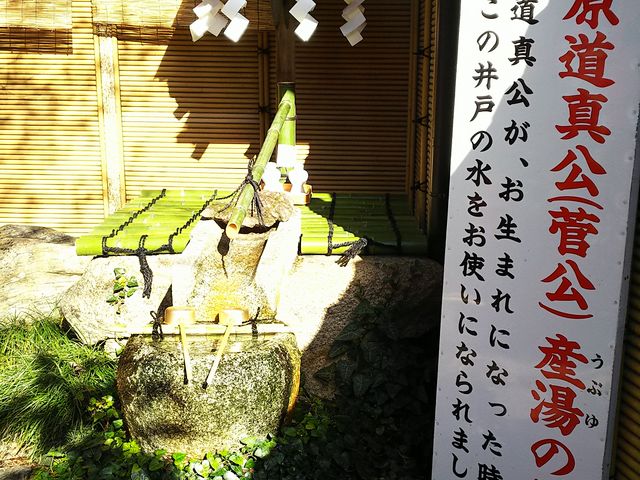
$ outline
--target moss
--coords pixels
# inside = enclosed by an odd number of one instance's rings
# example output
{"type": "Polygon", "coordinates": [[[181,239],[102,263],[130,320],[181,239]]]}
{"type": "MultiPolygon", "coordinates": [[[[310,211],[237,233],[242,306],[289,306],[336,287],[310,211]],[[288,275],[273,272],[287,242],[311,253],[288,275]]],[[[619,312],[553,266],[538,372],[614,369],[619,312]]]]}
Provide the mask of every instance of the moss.
{"type": "Polygon", "coordinates": [[[241,352],[228,352],[224,354],[214,381],[204,390],[202,385],[214,360],[215,352],[213,340],[205,337],[190,338],[189,346],[192,361],[193,383],[184,385],[183,361],[177,337],[167,337],[164,341],[156,342],[146,337],[131,338],[121,356],[117,379],[124,415],[131,433],[143,448],[150,451],[159,448],[199,455],[207,451],[239,447],[241,439],[250,436],[263,436],[276,432],[291,403],[290,398],[296,387],[296,373],[299,369],[300,356],[292,334],[283,334],[259,340],[240,339],[241,352]]]}

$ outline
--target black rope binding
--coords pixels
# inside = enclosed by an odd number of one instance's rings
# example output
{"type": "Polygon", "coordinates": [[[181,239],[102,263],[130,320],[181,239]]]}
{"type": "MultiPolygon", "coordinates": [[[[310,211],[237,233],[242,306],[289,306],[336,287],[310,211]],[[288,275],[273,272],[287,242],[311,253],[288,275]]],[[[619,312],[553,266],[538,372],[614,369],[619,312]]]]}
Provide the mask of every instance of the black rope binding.
{"type": "Polygon", "coordinates": [[[162,328],[162,317],[158,316],[157,312],[153,311],[150,313],[153,320],[152,333],[152,338],[154,341],[163,340],[164,336],[162,328]]]}
{"type": "Polygon", "coordinates": [[[385,197],[385,208],[389,222],[396,239],[396,249],[398,254],[402,254],[402,236],[396,220],[393,213],[391,206],[390,198],[390,194],[386,192],[385,197]]]}
{"type": "Polygon", "coordinates": [[[396,239],[396,245],[391,245],[376,241],[365,235],[357,240],[353,241],[338,243],[333,243],[334,225],[333,218],[335,214],[336,201],[337,199],[336,193],[331,193],[331,203],[329,213],[327,220],[328,225],[327,246],[327,255],[331,255],[334,249],[345,247],[349,247],[339,258],[336,262],[339,266],[345,267],[354,258],[362,252],[367,253],[369,245],[394,249],[400,254],[402,253],[402,237],[393,213],[390,202],[390,194],[385,194],[385,207],[388,219],[396,239]]]}
{"type": "Polygon", "coordinates": [[[182,226],[178,227],[170,234],[166,243],[153,250],[146,249],[145,245],[148,235],[142,235],[139,240],[138,249],[132,249],[107,246],[108,239],[113,238],[136,219],[140,214],[150,209],[157,201],[166,196],[166,189],[163,189],[161,193],[150,202],[143,208],[135,212],[121,225],[112,231],[109,235],[102,237],[102,255],[115,254],[134,255],[139,259],[140,269],[144,281],[143,298],[150,298],[153,279],[153,272],[148,263],[147,256],[160,253],[175,253],[173,246],[173,239],[180,234],[192,224],[213,201],[217,199],[217,188],[210,198],[206,200],[199,210],[192,215],[182,226]]]}
{"type": "Polygon", "coordinates": [[[230,201],[218,212],[222,212],[237,204],[240,193],[246,185],[250,185],[253,189],[253,195],[251,205],[251,216],[257,217],[260,225],[264,225],[264,221],[262,212],[263,206],[258,194],[260,188],[257,182],[253,178],[252,171],[256,161],[255,157],[248,163],[248,172],[244,179],[236,189],[229,195],[220,199],[225,199],[230,198],[230,201]]]}
{"type": "Polygon", "coordinates": [[[426,193],[428,192],[428,181],[424,181],[420,182],[421,181],[417,181],[412,185],[411,190],[416,191],[418,191],[426,193]]]}
{"type": "Polygon", "coordinates": [[[337,243],[333,243],[334,227],[333,217],[334,219],[337,196],[334,191],[331,195],[331,201],[329,213],[327,219],[328,226],[327,245],[327,255],[332,255],[334,249],[345,247],[349,247],[339,258],[336,262],[339,265],[343,267],[347,265],[351,259],[355,258],[360,253],[368,247],[369,238],[363,237],[355,241],[337,243]]]}

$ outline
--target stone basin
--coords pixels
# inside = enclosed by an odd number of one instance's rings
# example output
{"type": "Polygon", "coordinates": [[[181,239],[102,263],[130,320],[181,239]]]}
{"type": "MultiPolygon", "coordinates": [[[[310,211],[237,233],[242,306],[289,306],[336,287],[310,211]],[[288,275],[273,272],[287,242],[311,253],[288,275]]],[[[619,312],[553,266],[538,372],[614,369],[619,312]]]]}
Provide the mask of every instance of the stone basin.
{"type": "Polygon", "coordinates": [[[134,336],[128,342],[119,360],[117,376],[117,387],[126,424],[132,436],[146,452],[161,448],[173,452],[182,452],[194,457],[218,450],[239,448],[242,439],[253,436],[261,437],[276,433],[283,419],[294,404],[298,390],[300,375],[300,356],[294,335],[289,332],[273,335],[262,335],[256,339],[250,335],[232,335],[213,382],[204,390],[203,383],[214,360],[217,346],[222,336],[189,336],[188,344],[192,363],[192,382],[185,386],[184,365],[179,336],[165,336],[164,340],[154,340],[149,336],[134,336]]]}

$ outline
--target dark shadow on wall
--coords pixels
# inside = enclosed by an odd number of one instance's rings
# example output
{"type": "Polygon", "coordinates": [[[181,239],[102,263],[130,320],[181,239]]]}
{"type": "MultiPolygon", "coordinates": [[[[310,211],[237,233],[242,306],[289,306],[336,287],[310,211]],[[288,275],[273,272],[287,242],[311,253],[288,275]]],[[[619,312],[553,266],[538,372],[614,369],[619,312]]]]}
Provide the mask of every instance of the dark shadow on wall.
{"type": "MultiPolygon", "coordinates": [[[[173,113],[177,120],[187,118],[183,129],[177,137],[177,142],[194,144],[192,158],[200,160],[210,146],[218,144],[250,143],[245,155],[248,160],[259,152],[258,70],[257,31],[247,31],[238,43],[234,43],[222,35],[215,37],[208,34],[198,41],[193,43],[188,28],[181,27],[174,30],[155,76],[158,80],[167,82],[170,96],[176,101],[177,107],[173,113]]],[[[192,2],[184,2],[191,7],[192,2]]]]}
{"type": "MultiPolygon", "coordinates": [[[[139,59],[142,64],[157,65],[157,71],[148,80],[155,89],[155,83],[166,83],[169,95],[177,105],[171,112],[175,119],[182,122],[182,127],[176,138],[177,143],[193,144],[191,158],[200,161],[207,155],[218,159],[228,157],[230,167],[239,168],[231,164],[235,155],[233,144],[249,144],[244,156],[249,160],[258,153],[260,146],[260,127],[258,93],[258,31],[250,28],[236,44],[221,33],[217,38],[207,32],[198,42],[193,42],[189,29],[189,23],[197,19],[191,10],[195,3],[191,0],[184,0],[179,9],[173,29],[136,27],[121,28],[117,38],[133,45],[135,51],[135,42],[162,45],[162,49],[146,49],[148,55],[163,55],[159,63],[141,53],[139,59]]],[[[164,102],[160,109],[169,108],[164,102]]],[[[146,96],[154,93],[140,92],[146,96]]]]}
{"type": "Polygon", "coordinates": [[[367,0],[364,5],[367,25],[362,34],[364,40],[352,47],[339,30],[344,21],[340,14],[346,4],[341,0],[324,0],[318,3],[312,14],[320,22],[309,42],[296,41],[296,86],[298,125],[297,135],[300,152],[311,146],[304,164],[315,191],[339,191],[401,192],[405,189],[407,121],[410,50],[410,1],[367,0]]]}
{"type": "Polygon", "coordinates": [[[73,53],[72,34],[72,29],[42,29],[18,27],[0,27],[0,51],[8,51],[14,53],[44,53],[68,55],[73,53]]]}
{"type": "MultiPolygon", "coordinates": [[[[286,303],[287,314],[297,315],[301,324],[312,322],[314,317],[322,318],[319,329],[308,342],[302,357],[303,389],[292,423],[283,430],[284,441],[256,467],[255,479],[411,479],[422,480],[430,469],[434,414],[442,273],[440,265],[430,260],[411,257],[365,257],[343,268],[334,263],[337,257],[305,256],[290,280],[288,294],[293,300],[286,303]],[[332,400],[318,401],[318,397],[329,398],[335,392],[332,400]]],[[[305,327],[298,325],[293,327],[303,341],[305,327]]]]}

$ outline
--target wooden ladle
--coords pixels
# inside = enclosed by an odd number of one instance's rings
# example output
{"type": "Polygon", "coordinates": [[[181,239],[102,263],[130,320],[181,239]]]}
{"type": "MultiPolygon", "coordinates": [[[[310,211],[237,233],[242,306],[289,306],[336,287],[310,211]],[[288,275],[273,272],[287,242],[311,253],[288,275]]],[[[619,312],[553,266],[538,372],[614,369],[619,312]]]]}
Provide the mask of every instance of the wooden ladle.
{"type": "Polygon", "coordinates": [[[164,317],[164,324],[169,325],[178,325],[180,336],[181,347],[184,361],[184,366],[185,384],[189,384],[192,379],[192,369],[187,340],[186,327],[195,323],[195,310],[193,307],[183,306],[173,306],[165,308],[164,317]]]}
{"type": "Polygon", "coordinates": [[[219,324],[227,326],[224,333],[217,350],[215,358],[205,382],[203,384],[203,388],[205,389],[213,382],[224,351],[228,342],[229,337],[234,326],[238,326],[249,319],[249,314],[247,310],[241,309],[227,309],[221,311],[219,314],[219,324]]]}

